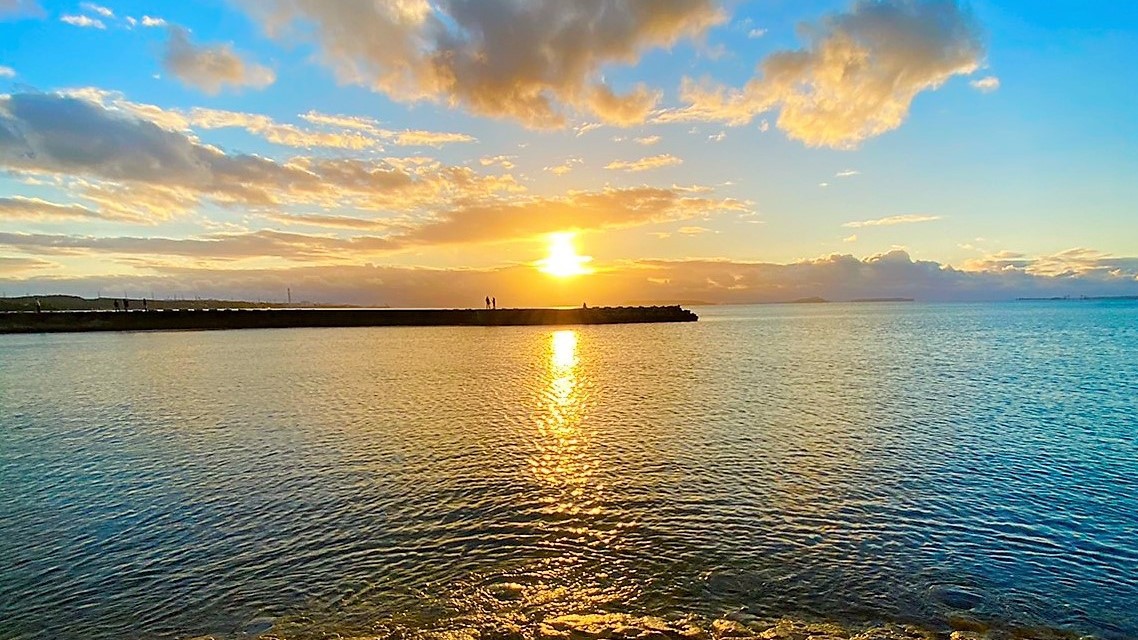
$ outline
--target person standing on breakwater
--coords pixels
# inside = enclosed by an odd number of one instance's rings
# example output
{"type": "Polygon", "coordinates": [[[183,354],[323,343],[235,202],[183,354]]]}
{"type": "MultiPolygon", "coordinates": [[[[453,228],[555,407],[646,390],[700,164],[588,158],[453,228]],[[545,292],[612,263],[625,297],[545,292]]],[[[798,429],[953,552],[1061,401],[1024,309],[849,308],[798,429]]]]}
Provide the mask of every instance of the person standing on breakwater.
{"type": "Polygon", "coordinates": [[[491,307],[492,309],[496,309],[496,297],[492,297],[494,298],[491,298],[491,307]]]}
{"type": "Polygon", "coordinates": [[[120,310],[120,305],[118,299],[113,300],[114,308],[116,312],[120,310]]]}
{"type": "Polygon", "coordinates": [[[36,313],[40,313],[42,312],[42,308],[40,300],[37,297],[35,300],[35,309],[36,313]]]}
{"type": "Polygon", "coordinates": [[[129,300],[125,298],[123,300],[123,310],[125,311],[129,311],[129,300]]]}
{"type": "Polygon", "coordinates": [[[146,299],[144,297],[143,301],[142,299],[143,311],[148,311],[148,304],[146,299]]]}
{"type": "Polygon", "coordinates": [[[485,299],[485,305],[486,309],[490,309],[490,304],[491,304],[489,295],[485,299]]]}

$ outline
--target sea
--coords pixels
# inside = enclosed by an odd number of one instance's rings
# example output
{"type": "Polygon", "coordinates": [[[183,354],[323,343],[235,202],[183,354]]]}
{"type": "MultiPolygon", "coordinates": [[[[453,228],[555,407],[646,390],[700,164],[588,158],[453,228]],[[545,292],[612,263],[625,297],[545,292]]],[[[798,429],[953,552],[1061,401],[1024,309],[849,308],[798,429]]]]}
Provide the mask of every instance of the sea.
{"type": "Polygon", "coordinates": [[[867,303],[696,307],[698,323],[553,327],[359,328],[0,336],[0,638],[45,640],[217,638],[711,638],[757,635],[767,638],[918,638],[1138,638],[1138,302],[1073,300],[984,304],[867,303]]]}

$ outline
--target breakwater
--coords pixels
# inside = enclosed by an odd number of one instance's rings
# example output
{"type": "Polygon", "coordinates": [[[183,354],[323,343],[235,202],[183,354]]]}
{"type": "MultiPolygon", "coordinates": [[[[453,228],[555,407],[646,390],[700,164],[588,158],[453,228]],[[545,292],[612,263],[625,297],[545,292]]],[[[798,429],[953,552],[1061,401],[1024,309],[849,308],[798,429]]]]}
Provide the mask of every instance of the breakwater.
{"type": "Polygon", "coordinates": [[[23,312],[0,313],[0,333],[37,333],[60,332],[251,329],[320,327],[431,326],[510,326],[690,322],[698,320],[697,314],[677,306],[639,306],[635,307],[482,309],[236,309],[135,311],[123,312],[99,311],[23,312]]]}

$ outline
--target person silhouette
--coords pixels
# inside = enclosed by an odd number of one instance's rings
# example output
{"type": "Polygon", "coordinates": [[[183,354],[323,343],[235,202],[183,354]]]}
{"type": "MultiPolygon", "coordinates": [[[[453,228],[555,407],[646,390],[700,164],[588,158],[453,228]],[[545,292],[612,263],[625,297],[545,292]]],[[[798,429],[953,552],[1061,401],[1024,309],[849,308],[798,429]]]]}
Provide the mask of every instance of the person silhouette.
{"type": "Polygon", "coordinates": [[[485,300],[486,309],[490,309],[491,301],[489,296],[487,296],[485,300]]]}
{"type": "Polygon", "coordinates": [[[492,309],[496,309],[496,297],[492,298],[491,299],[492,309]]]}
{"type": "Polygon", "coordinates": [[[118,299],[113,300],[115,312],[120,310],[120,304],[118,299]]]}

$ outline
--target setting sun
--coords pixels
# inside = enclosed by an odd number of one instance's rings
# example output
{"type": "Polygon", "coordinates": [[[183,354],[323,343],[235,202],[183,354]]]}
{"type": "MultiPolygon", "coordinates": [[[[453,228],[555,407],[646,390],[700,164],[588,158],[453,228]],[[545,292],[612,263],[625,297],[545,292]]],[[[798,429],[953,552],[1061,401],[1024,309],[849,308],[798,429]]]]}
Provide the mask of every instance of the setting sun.
{"type": "Polygon", "coordinates": [[[576,249],[573,243],[574,233],[556,233],[550,235],[549,256],[537,263],[541,271],[550,275],[563,278],[593,273],[586,265],[592,258],[588,256],[577,255],[576,249]]]}

